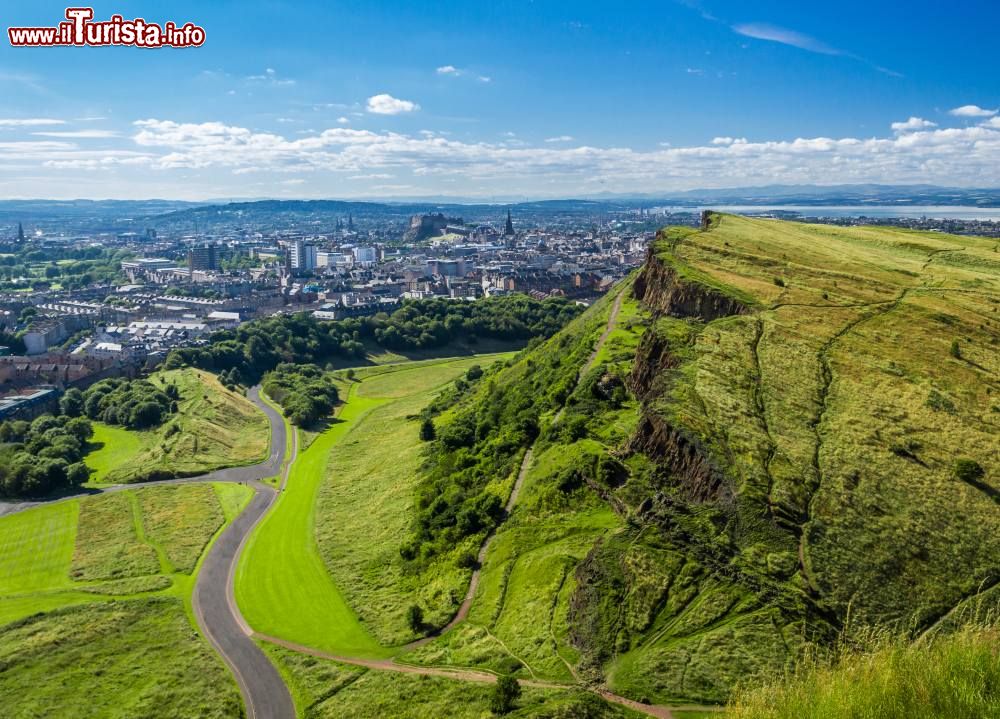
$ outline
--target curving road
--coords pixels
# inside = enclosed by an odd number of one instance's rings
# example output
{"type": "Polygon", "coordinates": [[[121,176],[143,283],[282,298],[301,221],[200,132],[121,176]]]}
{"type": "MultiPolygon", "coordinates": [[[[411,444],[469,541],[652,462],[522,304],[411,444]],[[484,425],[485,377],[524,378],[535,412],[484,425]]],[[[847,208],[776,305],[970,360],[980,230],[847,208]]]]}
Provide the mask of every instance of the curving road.
{"type": "MultiPolygon", "coordinates": [[[[281,474],[288,437],[285,423],[279,412],[261,398],[259,385],[248,390],[247,398],[267,415],[270,427],[270,444],[268,457],[258,464],[216,470],[199,476],[140,483],[115,485],[50,501],[57,501],[154,485],[206,482],[236,482],[249,484],[254,490],[254,496],[243,510],[213,543],[199,570],[192,598],[192,606],[199,628],[233,672],[242,695],[248,719],[296,719],[295,707],[287,687],[277,670],[251,637],[251,633],[236,605],[233,590],[234,573],[238,558],[248,536],[270,507],[277,495],[276,490],[260,481],[281,474]]],[[[0,516],[28,509],[48,502],[0,502],[0,516]]],[[[297,455],[297,437],[293,438],[291,454],[282,479],[282,487],[287,479],[288,469],[297,455]]]]}

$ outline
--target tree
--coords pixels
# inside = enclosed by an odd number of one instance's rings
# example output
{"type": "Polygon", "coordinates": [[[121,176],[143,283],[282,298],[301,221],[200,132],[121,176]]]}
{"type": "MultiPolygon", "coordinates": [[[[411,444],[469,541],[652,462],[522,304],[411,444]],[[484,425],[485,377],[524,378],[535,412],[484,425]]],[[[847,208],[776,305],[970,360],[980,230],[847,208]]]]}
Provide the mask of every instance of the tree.
{"type": "Polygon", "coordinates": [[[428,418],[425,418],[422,423],[420,429],[420,439],[423,441],[433,441],[436,437],[436,430],[432,419],[428,418]]]}
{"type": "Polygon", "coordinates": [[[503,675],[498,678],[490,700],[490,708],[493,713],[497,715],[502,715],[510,713],[514,708],[517,701],[521,695],[521,688],[517,679],[511,675],[503,675]]]}
{"type": "Polygon", "coordinates": [[[161,405],[152,401],[148,401],[140,403],[133,407],[129,415],[128,422],[128,427],[136,429],[142,429],[159,425],[162,421],[164,412],[161,405]]]}
{"type": "Polygon", "coordinates": [[[87,465],[82,462],[78,462],[69,465],[66,469],[66,480],[69,485],[74,486],[79,486],[85,483],[89,478],[90,473],[87,465]]]}
{"type": "Polygon", "coordinates": [[[59,403],[61,413],[69,417],[78,417],[84,412],[84,395],[78,388],[69,388],[61,398],[59,403]]]}
{"type": "Polygon", "coordinates": [[[973,460],[965,458],[960,458],[955,462],[954,469],[954,474],[955,478],[963,482],[970,483],[974,483],[979,481],[985,476],[985,472],[982,466],[977,462],[973,460]]]}
{"type": "Polygon", "coordinates": [[[416,633],[421,633],[424,628],[424,616],[422,608],[418,605],[414,604],[407,609],[407,622],[412,631],[416,633]]]}

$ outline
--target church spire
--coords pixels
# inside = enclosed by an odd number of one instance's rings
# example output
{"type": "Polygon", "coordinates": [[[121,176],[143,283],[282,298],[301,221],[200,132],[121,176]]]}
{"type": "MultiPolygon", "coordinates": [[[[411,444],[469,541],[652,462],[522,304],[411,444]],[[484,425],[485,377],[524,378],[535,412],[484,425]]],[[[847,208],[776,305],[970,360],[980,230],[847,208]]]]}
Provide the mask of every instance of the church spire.
{"type": "Polygon", "coordinates": [[[511,236],[515,234],[512,222],[511,211],[508,207],[507,219],[506,220],[504,235],[507,236],[511,236]]]}

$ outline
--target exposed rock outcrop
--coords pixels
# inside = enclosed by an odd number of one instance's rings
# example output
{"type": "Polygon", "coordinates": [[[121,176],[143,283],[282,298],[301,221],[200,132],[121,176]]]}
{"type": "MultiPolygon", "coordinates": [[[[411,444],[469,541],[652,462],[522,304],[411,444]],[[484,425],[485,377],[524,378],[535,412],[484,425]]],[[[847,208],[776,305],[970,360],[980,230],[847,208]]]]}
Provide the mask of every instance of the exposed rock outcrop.
{"type": "Polygon", "coordinates": [[[707,322],[723,317],[750,313],[750,308],[738,300],[710,287],[697,283],[682,280],[674,269],[660,259],[651,246],[643,267],[633,285],[634,296],[656,314],[700,319],[707,322]]]}
{"type": "Polygon", "coordinates": [[[679,365],[679,361],[676,355],[672,351],[668,339],[656,333],[652,326],[643,335],[636,352],[636,356],[627,382],[630,390],[640,401],[645,399],[652,390],[654,381],[662,373],[679,365]]]}
{"type": "Polygon", "coordinates": [[[720,502],[727,503],[732,499],[733,491],[723,472],[716,466],[708,451],[697,438],[692,437],[668,423],[666,419],[654,412],[645,411],[627,447],[627,453],[642,453],[669,471],[671,477],[682,490],[686,498],[695,502],[720,502]]]}

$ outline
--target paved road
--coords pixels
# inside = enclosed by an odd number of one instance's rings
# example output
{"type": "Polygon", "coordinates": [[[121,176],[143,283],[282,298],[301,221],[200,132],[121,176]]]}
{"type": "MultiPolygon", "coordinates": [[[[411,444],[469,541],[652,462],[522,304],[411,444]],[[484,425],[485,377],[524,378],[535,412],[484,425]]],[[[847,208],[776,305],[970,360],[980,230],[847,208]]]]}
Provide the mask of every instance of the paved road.
{"type": "MultiPolygon", "coordinates": [[[[218,470],[194,477],[106,487],[72,496],[79,497],[153,485],[201,482],[246,482],[256,491],[248,505],[213,544],[198,574],[192,598],[195,617],[201,630],[233,672],[243,697],[248,719],[296,719],[294,703],[280,674],[250,636],[251,631],[243,619],[236,604],[233,591],[234,572],[239,555],[249,534],[270,507],[277,495],[275,490],[259,480],[277,476],[281,472],[288,438],[284,421],[279,413],[261,399],[259,385],[248,390],[247,397],[268,417],[270,428],[270,446],[268,458],[257,464],[218,470]]],[[[0,516],[46,503],[45,502],[0,502],[0,516]]],[[[289,467],[297,452],[297,440],[293,444],[289,467]]],[[[289,474],[286,466],[282,487],[289,474]]],[[[54,502],[72,498],[63,496],[54,502]]]]}
{"type": "Polygon", "coordinates": [[[272,407],[261,399],[259,385],[248,389],[247,398],[263,411],[269,420],[271,440],[268,459],[256,464],[217,470],[205,474],[190,477],[138,483],[109,485],[105,487],[91,489],[77,493],[47,500],[33,501],[8,500],[0,501],[0,516],[21,511],[52,502],[147,486],[196,482],[249,482],[275,476],[280,472],[286,446],[287,436],[285,424],[280,414],[272,407]]]}
{"type": "Polygon", "coordinates": [[[246,538],[270,507],[277,494],[274,489],[258,482],[252,482],[256,492],[250,503],[214,543],[199,572],[193,595],[193,609],[199,625],[208,639],[232,670],[243,696],[248,719],[295,719],[295,707],[288,689],[276,668],[248,634],[233,595],[233,583],[236,564],[246,538]]]}

